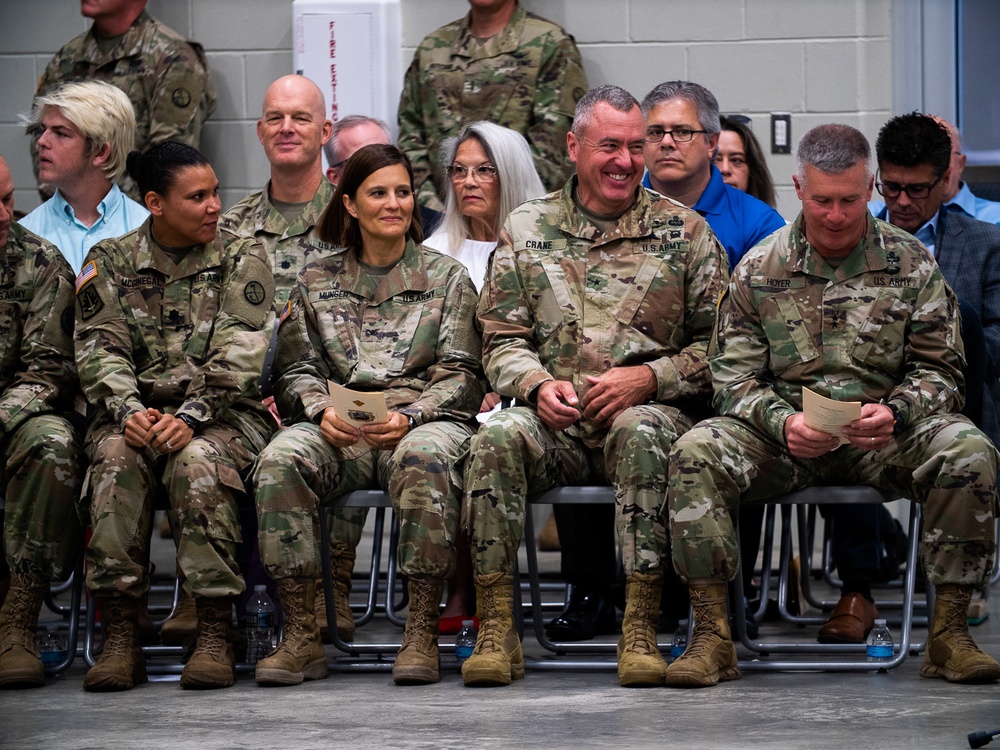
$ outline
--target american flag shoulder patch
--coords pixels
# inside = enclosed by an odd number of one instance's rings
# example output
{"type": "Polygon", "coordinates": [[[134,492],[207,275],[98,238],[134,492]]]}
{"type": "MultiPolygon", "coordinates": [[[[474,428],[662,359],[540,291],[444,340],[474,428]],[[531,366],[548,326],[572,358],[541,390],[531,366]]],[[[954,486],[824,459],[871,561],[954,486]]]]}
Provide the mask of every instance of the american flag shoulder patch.
{"type": "Polygon", "coordinates": [[[98,270],[96,265],[96,261],[91,261],[84,265],[76,279],[75,284],[76,292],[78,295],[82,287],[90,281],[98,276],[98,270]]]}

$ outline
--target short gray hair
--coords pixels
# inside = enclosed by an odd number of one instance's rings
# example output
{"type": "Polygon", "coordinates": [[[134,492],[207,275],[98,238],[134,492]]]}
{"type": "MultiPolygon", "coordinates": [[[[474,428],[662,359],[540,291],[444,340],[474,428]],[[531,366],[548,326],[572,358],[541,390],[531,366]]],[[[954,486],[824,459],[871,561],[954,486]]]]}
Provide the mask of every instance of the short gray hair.
{"type": "MultiPolygon", "coordinates": [[[[478,141],[490,162],[496,167],[500,188],[500,206],[494,233],[499,240],[501,226],[506,218],[517,206],[525,201],[544,195],[546,191],[537,173],[529,146],[525,138],[514,130],[484,121],[467,124],[457,136],[446,140],[441,149],[442,161],[447,165],[453,164],[459,145],[471,139],[478,141]]],[[[434,234],[446,236],[450,249],[456,249],[465,240],[471,238],[468,222],[459,210],[454,186],[449,179],[447,186],[446,208],[444,218],[434,234]]]]}
{"type": "Polygon", "coordinates": [[[387,124],[380,119],[358,114],[353,114],[337,120],[333,127],[331,138],[323,147],[329,167],[342,161],[337,154],[337,144],[339,136],[342,132],[364,124],[372,124],[380,128],[385,134],[388,143],[392,143],[391,133],[387,124]]]}
{"type": "Polygon", "coordinates": [[[114,183],[125,172],[127,155],[134,149],[136,121],[132,103],[124,92],[107,82],[95,80],[66,82],[54,90],[35,99],[31,113],[21,118],[21,123],[31,131],[39,130],[46,108],[56,109],[79,130],[87,142],[88,154],[95,154],[105,143],[109,144],[110,155],[102,167],[108,180],[114,183]]]}
{"type": "Polygon", "coordinates": [[[611,84],[607,84],[590,90],[579,99],[576,106],[571,130],[575,135],[579,136],[584,128],[589,125],[595,106],[602,102],[621,112],[628,113],[639,104],[636,98],[623,88],[611,84]]]}
{"type": "Polygon", "coordinates": [[[805,181],[805,166],[811,166],[825,173],[837,174],[846,171],[860,162],[864,163],[867,174],[871,175],[871,150],[868,140],[857,128],[844,124],[825,124],[814,127],[804,134],[799,142],[796,153],[797,165],[797,174],[800,181],[805,181]]]}
{"type": "Polygon", "coordinates": [[[642,102],[641,107],[644,118],[648,115],[651,110],[663,102],[675,99],[681,99],[692,103],[695,107],[701,129],[706,130],[706,138],[721,131],[720,111],[717,99],[711,91],[699,84],[686,81],[674,80],[661,83],[648,93],[642,102]]]}

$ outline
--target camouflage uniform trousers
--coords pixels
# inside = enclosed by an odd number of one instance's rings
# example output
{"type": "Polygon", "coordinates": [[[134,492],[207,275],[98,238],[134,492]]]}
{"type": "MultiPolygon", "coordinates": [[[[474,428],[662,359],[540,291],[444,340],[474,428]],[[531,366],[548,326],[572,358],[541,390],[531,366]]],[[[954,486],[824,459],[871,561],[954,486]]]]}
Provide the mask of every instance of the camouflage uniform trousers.
{"type": "Polygon", "coordinates": [[[393,450],[373,451],[365,444],[342,448],[330,445],[321,434],[319,426],[303,422],[281,430],[260,455],[252,477],[259,519],[259,543],[261,558],[269,574],[275,578],[320,576],[318,508],[340,495],[357,489],[382,488],[388,492],[401,524],[397,560],[401,573],[448,579],[454,570],[462,490],[462,471],[474,427],[461,423],[437,421],[424,424],[407,433],[393,450]]]}
{"type": "Polygon", "coordinates": [[[660,404],[648,404],[627,409],[615,419],[602,446],[588,449],[579,438],[549,429],[531,407],[515,407],[501,410],[482,425],[472,442],[465,475],[466,491],[463,515],[470,534],[475,572],[480,575],[495,572],[513,574],[517,554],[524,532],[526,496],[558,486],[610,482],[615,487],[616,523],[626,575],[637,572],[652,573],[658,570],[667,547],[667,530],[663,512],[667,483],[667,462],[671,446],[680,434],[691,428],[693,421],[677,408],[660,404]]]}
{"type": "Polygon", "coordinates": [[[246,588],[235,559],[237,544],[241,539],[237,502],[246,492],[240,473],[251,465],[259,448],[230,424],[211,422],[181,450],[167,456],[148,448],[142,450],[130,447],[116,425],[107,424],[97,429],[87,441],[92,463],[85,482],[85,493],[89,490],[92,537],[87,549],[88,587],[94,593],[117,591],[137,598],[148,590],[148,541],[154,503],[166,499],[178,523],[177,562],[185,578],[185,589],[194,596],[215,597],[238,595],[246,588]]]}
{"type": "Polygon", "coordinates": [[[765,502],[768,498],[811,485],[866,484],[922,503],[923,516],[921,556],[927,577],[933,584],[983,584],[991,571],[995,552],[994,521],[996,510],[996,450],[986,436],[961,415],[939,414],[916,421],[880,451],[863,451],[848,445],[814,459],[794,459],[785,447],[741,420],[717,417],[700,423],[678,441],[671,456],[668,502],[674,566],[684,580],[729,581],[739,570],[738,544],[732,520],[742,502],[765,502]]]}
{"type": "Polygon", "coordinates": [[[24,421],[3,444],[3,479],[6,508],[4,517],[3,536],[7,563],[13,571],[37,573],[51,580],[63,579],[70,572],[79,552],[83,536],[77,513],[77,507],[82,475],[80,438],[68,419],[54,414],[42,414],[24,421]]]}

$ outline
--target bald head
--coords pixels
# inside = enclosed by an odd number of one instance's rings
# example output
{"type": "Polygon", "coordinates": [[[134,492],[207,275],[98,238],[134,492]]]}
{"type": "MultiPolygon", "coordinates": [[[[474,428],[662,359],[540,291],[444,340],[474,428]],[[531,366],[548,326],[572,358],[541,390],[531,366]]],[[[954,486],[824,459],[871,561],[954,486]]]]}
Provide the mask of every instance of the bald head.
{"type": "Polygon", "coordinates": [[[4,159],[0,156],[0,248],[6,247],[10,225],[13,219],[14,203],[14,188],[11,173],[4,159]]]}
{"type": "Polygon", "coordinates": [[[943,199],[945,203],[953,199],[959,190],[963,171],[966,165],[966,157],[963,153],[960,136],[956,127],[940,116],[932,115],[933,119],[947,130],[951,140],[951,156],[949,176],[944,191],[943,199]]]}
{"type": "Polygon", "coordinates": [[[304,76],[289,75],[278,79],[271,84],[265,94],[261,117],[257,125],[257,133],[272,168],[272,179],[275,172],[290,171],[322,171],[321,153],[322,146],[329,140],[332,130],[332,124],[325,116],[325,102],[323,94],[316,84],[304,76]]]}

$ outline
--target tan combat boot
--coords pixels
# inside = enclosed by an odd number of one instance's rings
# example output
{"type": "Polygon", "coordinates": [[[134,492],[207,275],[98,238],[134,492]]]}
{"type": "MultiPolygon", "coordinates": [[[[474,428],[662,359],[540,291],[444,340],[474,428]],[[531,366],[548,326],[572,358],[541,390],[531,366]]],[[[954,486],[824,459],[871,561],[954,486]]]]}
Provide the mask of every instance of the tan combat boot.
{"type": "Polygon", "coordinates": [[[165,645],[182,645],[189,639],[195,638],[198,633],[198,614],[195,599],[182,588],[179,595],[177,607],[173,613],[162,625],[160,631],[160,638],[165,645]]]}
{"type": "Polygon", "coordinates": [[[419,576],[411,576],[408,581],[409,609],[403,640],[392,670],[393,681],[397,684],[428,684],[438,682],[440,678],[439,667],[438,631],[440,606],[444,585],[443,580],[419,576]]]}
{"type": "Polygon", "coordinates": [[[45,677],[39,652],[34,639],[39,613],[48,585],[47,580],[35,573],[23,573],[11,572],[9,592],[0,611],[0,688],[23,688],[44,686],[45,677]]]}
{"type": "Polygon", "coordinates": [[[524,660],[521,646],[513,619],[513,577],[498,572],[485,575],[477,575],[475,582],[480,624],[476,645],[473,653],[461,667],[465,686],[496,686],[509,685],[511,681],[524,678],[524,660]]]}
{"type": "Polygon", "coordinates": [[[985,683],[1000,679],[1000,664],[979,648],[970,634],[966,615],[974,587],[957,585],[938,585],[936,589],[936,595],[931,632],[926,645],[925,660],[920,670],[921,676],[961,683],[985,683]]]}
{"type": "MultiPolygon", "coordinates": [[[[335,540],[330,542],[331,568],[337,628],[337,634],[342,642],[353,642],[355,635],[355,625],[350,605],[350,595],[352,587],[352,576],[356,558],[356,549],[345,542],[335,540]]],[[[322,579],[317,579],[316,618],[325,642],[329,642],[328,625],[325,598],[322,579]]]]}
{"type": "Polygon", "coordinates": [[[666,668],[666,682],[669,687],[707,687],[716,685],[720,681],[735,680],[741,677],[734,646],[731,639],[726,602],[726,584],[721,582],[691,582],[690,587],[691,604],[693,609],[694,627],[691,639],[684,653],[666,668]]]}
{"type": "Polygon", "coordinates": [[[84,689],[93,692],[105,692],[129,690],[135,686],[147,682],[145,660],[138,641],[138,622],[141,603],[135,598],[117,594],[98,596],[105,631],[105,639],[101,656],[85,676],[84,689]]]}
{"type": "Polygon", "coordinates": [[[183,688],[192,689],[214,689],[232,686],[235,682],[235,656],[231,641],[232,611],[233,597],[195,597],[198,620],[198,632],[195,650],[182,671],[180,683],[183,688]]]}
{"type": "Polygon", "coordinates": [[[636,573],[628,577],[626,588],[626,605],[621,637],[617,648],[619,685],[629,687],[662,686],[665,682],[667,665],[658,649],[656,641],[656,627],[660,612],[660,601],[663,579],[658,575],[636,573]]]}
{"type": "Polygon", "coordinates": [[[278,580],[278,590],[285,617],[283,638],[277,649],[257,663],[255,677],[258,684],[280,686],[301,684],[305,680],[315,680],[327,678],[328,672],[325,653],[315,615],[316,582],[311,578],[284,578],[278,580]]]}

